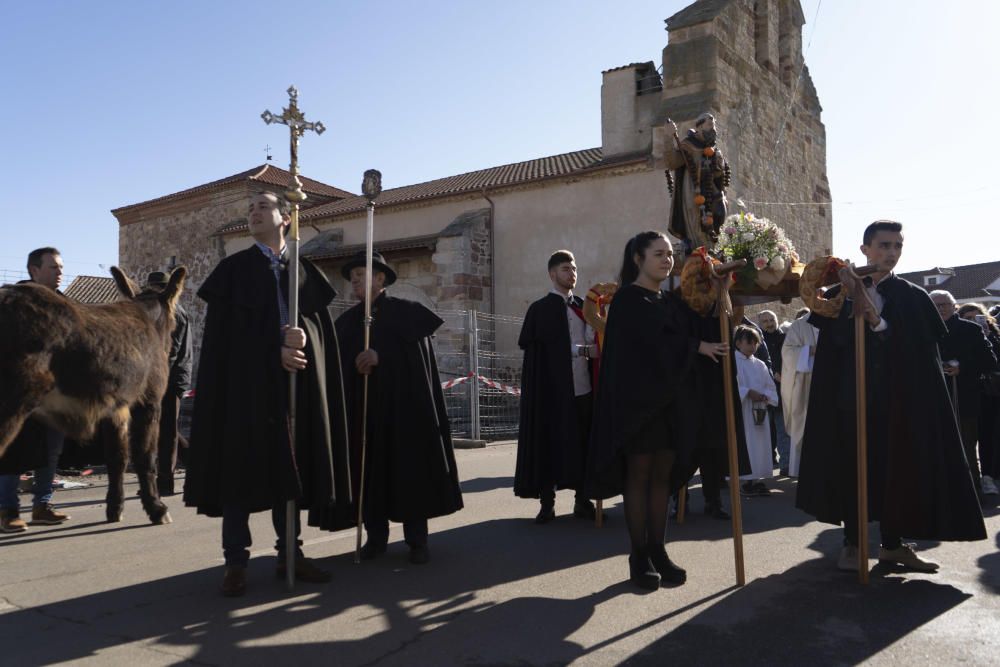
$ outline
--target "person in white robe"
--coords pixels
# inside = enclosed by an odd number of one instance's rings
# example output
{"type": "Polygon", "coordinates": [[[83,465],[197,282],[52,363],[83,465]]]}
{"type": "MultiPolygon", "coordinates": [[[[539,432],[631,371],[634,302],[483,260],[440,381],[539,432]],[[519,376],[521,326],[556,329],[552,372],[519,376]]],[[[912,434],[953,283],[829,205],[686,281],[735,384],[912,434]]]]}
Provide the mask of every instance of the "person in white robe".
{"type": "Polygon", "coordinates": [[[791,441],[789,471],[790,477],[798,477],[801,458],[803,434],[805,425],[814,358],[818,337],[818,330],[807,321],[810,314],[809,308],[804,308],[797,313],[797,318],[786,331],[786,336],[782,352],[782,370],[781,393],[784,410],[785,427],[791,441]]]}
{"type": "Polygon", "coordinates": [[[770,430],[770,416],[767,406],[777,406],[779,401],[776,385],[765,363],[753,355],[761,343],[760,333],[752,327],[738,326],[735,332],[734,337],[738,392],[740,398],[751,474],[740,477],[744,482],[740,490],[746,495],[769,495],[770,491],[761,480],[774,476],[770,430]]]}

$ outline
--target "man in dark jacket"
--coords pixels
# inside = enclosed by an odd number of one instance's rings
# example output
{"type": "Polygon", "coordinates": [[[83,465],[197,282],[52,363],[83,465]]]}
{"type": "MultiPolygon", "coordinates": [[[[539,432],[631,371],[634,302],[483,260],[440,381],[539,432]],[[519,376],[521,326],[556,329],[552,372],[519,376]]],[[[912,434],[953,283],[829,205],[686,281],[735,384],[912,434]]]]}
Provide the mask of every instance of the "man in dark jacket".
{"type": "Polygon", "coordinates": [[[363,469],[363,520],[368,537],[360,558],[370,561],[387,550],[390,520],[402,523],[411,563],[423,564],[429,561],[427,519],[454,513],[463,507],[449,425],[431,337],[444,321],[419,303],[390,296],[384,290],[396,280],[396,274],[377,252],[374,256],[371,291],[372,299],[372,319],[369,349],[365,349],[364,327],[365,259],[363,252],[343,265],[342,273],[361,302],[345,312],[335,321],[342,357],[347,367],[345,382],[356,486],[360,488],[363,469]],[[367,422],[361,423],[367,399],[367,422]],[[366,439],[362,448],[362,429],[366,429],[366,439]]]}
{"type": "MultiPolygon", "coordinates": [[[[226,566],[222,589],[225,596],[243,595],[251,537],[248,525],[249,513],[270,510],[277,539],[277,575],[285,575],[286,505],[290,500],[309,510],[308,525],[333,530],[349,526],[352,509],[342,385],[335,330],[327,308],[336,293],[317,267],[301,258],[298,289],[300,311],[297,323],[288,323],[288,273],[286,269],[284,231],[289,223],[288,204],[271,193],[261,193],[251,198],[247,224],[256,244],[223,259],[201,286],[197,295],[208,303],[197,381],[184,498],[186,504],[209,516],[221,516],[223,548],[226,566]],[[289,371],[296,377],[296,441],[291,443],[289,425],[289,371]]],[[[331,577],[298,551],[294,572],[302,581],[325,582],[331,577]]],[[[296,511],[296,536],[300,525],[296,511]]]]}
{"type": "Polygon", "coordinates": [[[977,491],[982,492],[982,482],[977,447],[979,436],[979,420],[981,405],[981,378],[985,374],[993,371],[997,361],[991,346],[979,324],[958,317],[956,301],[950,291],[936,290],[929,294],[947,328],[947,333],[940,345],[941,359],[959,426],[966,455],[977,491]]]}
{"type": "MultiPolygon", "coordinates": [[[[19,516],[18,486],[21,472],[34,469],[33,490],[33,503],[31,525],[57,525],[69,520],[71,516],[54,509],[51,503],[54,477],[64,442],[63,433],[30,418],[0,461],[0,533],[17,533],[27,531],[28,525],[19,516]]],[[[20,282],[34,282],[57,292],[62,281],[63,262],[59,251],[53,247],[45,247],[31,251],[28,256],[27,264],[30,280],[20,282]]]]}
{"type": "Polygon", "coordinates": [[[559,250],[549,257],[548,270],[553,290],[529,306],[519,337],[519,345],[524,352],[519,432],[514,490],[518,497],[540,499],[540,509],[534,521],[542,525],[554,519],[555,491],[559,488],[576,490],[574,516],[591,520],[597,515],[594,505],[585,495],[583,486],[593,406],[591,360],[599,357],[594,332],[585,322],[582,309],[583,301],[572,293],[578,276],[575,259],[569,251],[559,250]]]}
{"type": "MultiPolygon", "coordinates": [[[[157,486],[161,496],[174,495],[174,475],[177,459],[178,432],[177,427],[181,399],[191,386],[192,354],[188,315],[179,302],[175,307],[175,324],[171,334],[171,346],[168,358],[169,374],[167,389],[162,400],[158,444],[157,486]]],[[[159,271],[148,274],[147,287],[161,291],[167,284],[168,274],[159,271]]]]}
{"type": "MultiPolygon", "coordinates": [[[[922,572],[936,572],[938,565],[920,557],[902,538],[945,541],[986,539],[985,527],[945,385],[938,348],[947,331],[925,290],[892,274],[903,249],[902,224],[891,221],[876,221],[865,229],[861,251],[878,271],[864,281],[865,305],[868,490],[868,519],[880,522],[881,544],[878,560],[922,572]]],[[[808,322],[820,330],[816,353],[803,444],[796,505],[822,522],[844,525],[844,545],[837,564],[840,569],[857,572],[859,553],[856,422],[855,325],[851,318],[853,303],[848,299],[836,319],[813,313],[808,322]]],[[[837,286],[826,293],[829,298],[837,294],[837,286]]]]}
{"type": "Polygon", "coordinates": [[[782,365],[782,350],[785,338],[785,334],[780,330],[776,313],[770,310],[764,310],[758,314],[757,321],[762,332],[764,343],[763,347],[767,348],[771,363],[770,369],[779,392],[779,405],[767,407],[771,417],[771,433],[772,445],[777,455],[777,460],[780,464],[780,474],[786,477],[789,473],[789,463],[791,442],[784,425],[783,406],[780,400],[782,365]]]}

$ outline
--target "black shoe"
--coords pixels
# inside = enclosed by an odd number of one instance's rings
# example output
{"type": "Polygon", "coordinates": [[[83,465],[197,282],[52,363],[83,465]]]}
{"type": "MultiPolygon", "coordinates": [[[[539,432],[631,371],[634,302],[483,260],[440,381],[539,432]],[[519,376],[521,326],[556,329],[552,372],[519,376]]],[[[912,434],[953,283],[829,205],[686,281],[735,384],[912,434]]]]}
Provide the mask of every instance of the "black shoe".
{"type": "Polygon", "coordinates": [[[724,520],[731,520],[731,515],[723,509],[721,503],[708,503],[705,507],[705,514],[715,519],[724,520]]]}
{"type": "Polygon", "coordinates": [[[361,560],[373,560],[382,554],[386,553],[387,548],[387,544],[379,544],[373,543],[370,539],[361,547],[360,554],[361,560]]]}
{"type": "Polygon", "coordinates": [[[550,506],[542,505],[538,514],[535,519],[535,524],[545,524],[555,519],[554,507],[550,506]]]}
{"type": "Polygon", "coordinates": [[[246,591],[246,568],[238,566],[225,566],[223,582],[220,591],[223,596],[228,597],[239,597],[244,595],[246,591]]]}
{"type": "Polygon", "coordinates": [[[596,508],[590,500],[577,500],[574,505],[573,515],[574,517],[592,521],[596,520],[596,508]]]}
{"type": "Polygon", "coordinates": [[[752,488],[752,495],[759,496],[769,496],[771,492],[770,489],[762,482],[758,481],[753,483],[752,488]]]}
{"type": "Polygon", "coordinates": [[[639,549],[632,552],[629,557],[629,561],[630,581],[639,587],[648,590],[658,590],[660,586],[661,577],[654,567],[649,558],[645,549],[639,549]]]}
{"type": "Polygon", "coordinates": [[[655,545],[648,548],[649,560],[659,575],[663,584],[682,584],[686,582],[686,571],[672,562],[667,554],[663,545],[655,545]]]}
{"type": "Polygon", "coordinates": [[[420,565],[428,563],[430,559],[429,551],[426,545],[410,547],[409,560],[410,564],[420,565]]]}

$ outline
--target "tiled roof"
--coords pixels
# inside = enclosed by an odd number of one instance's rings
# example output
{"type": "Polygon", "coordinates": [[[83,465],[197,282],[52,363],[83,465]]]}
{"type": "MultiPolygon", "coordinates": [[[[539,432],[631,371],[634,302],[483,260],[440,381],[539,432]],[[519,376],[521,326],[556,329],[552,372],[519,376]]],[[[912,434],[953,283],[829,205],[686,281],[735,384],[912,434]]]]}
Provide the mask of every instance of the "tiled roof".
{"type": "MultiPolygon", "coordinates": [[[[392,252],[417,248],[426,248],[432,250],[436,247],[439,235],[434,234],[375,242],[372,249],[384,255],[392,252]]],[[[334,260],[352,257],[365,250],[366,244],[342,246],[335,249],[324,249],[311,252],[307,244],[302,247],[302,254],[313,260],[334,260]]]]}
{"type": "Polygon", "coordinates": [[[120,295],[113,278],[81,275],[74,278],[64,292],[65,296],[73,299],[78,302],[92,304],[111,303],[117,301],[120,295]]]}
{"type": "Polygon", "coordinates": [[[715,18],[733,0],[697,0],[692,4],[686,7],[665,20],[668,31],[709,21],[715,18]]]}
{"type": "Polygon", "coordinates": [[[945,268],[939,267],[921,271],[899,274],[899,276],[929,290],[938,289],[947,290],[957,299],[974,299],[992,294],[986,288],[1000,278],[1000,261],[986,263],[945,268]],[[936,285],[924,287],[924,276],[938,275],[951,276],[936,285]]]}
{"type": "MultiPolygon", "coordinates": [[[[269,163],[266,163],[240,173],[175,193],[135,204],[124,206],[111,211],[115,215],[135,208],[161,203],[192,194],[209,191],[243,181],[251,181],[283,187],[288,187],[291,183],[291,172],[269,163]]],[[[303,190],[308,193],[339,199],[354,197],[352,193],[300,175],[300,179],[303,184],[303,190]]]]}
{"type": "MultiPolygon", "coordinates": [[[[451,196],[581,174],[602,168],[648,160],[648,152],[640,152],[614,156],[605,160],[599,147],[490,168],[383,191],[375,201],[379,207],[399,205],[451,196]]],[[[366,209],[367,199],[363,196],[354,196],[347,199],[325,203],[304,211],[300,215],[301,221],[313,221],[362,212],[366,209]]],[[[246,230],[246,220],[237,220],[226,224],[215,231],[218,235],[246,230]]]]}

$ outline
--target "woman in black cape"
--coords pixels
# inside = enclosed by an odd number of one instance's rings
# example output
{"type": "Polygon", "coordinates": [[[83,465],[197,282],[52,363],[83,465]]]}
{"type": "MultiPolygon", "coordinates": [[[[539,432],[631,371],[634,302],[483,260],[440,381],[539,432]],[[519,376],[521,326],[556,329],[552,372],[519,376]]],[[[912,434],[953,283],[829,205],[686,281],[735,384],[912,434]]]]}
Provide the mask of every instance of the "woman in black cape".
{"type": "Polygon", "coordinates": [[[608,315],[590,448],[589,483],[591,497],[604,499],[623,493],[627,526],[631,543],[629,561],[630,581],[643,588],[655,590],[662,583],[681,584],[686,580],[686,572],[669,560],[664,545],[671,472],[674,465],[687,465],[693,444],[687,424],[691,422],[693,370],[697,353],[718,359],[728,352],[728,345],[700,340],[695,315],[677,295],[659,289],[673,267],[672,248],[663,232],[647,231],[632,238],[625,247],[619,286],[608,315]]]}

